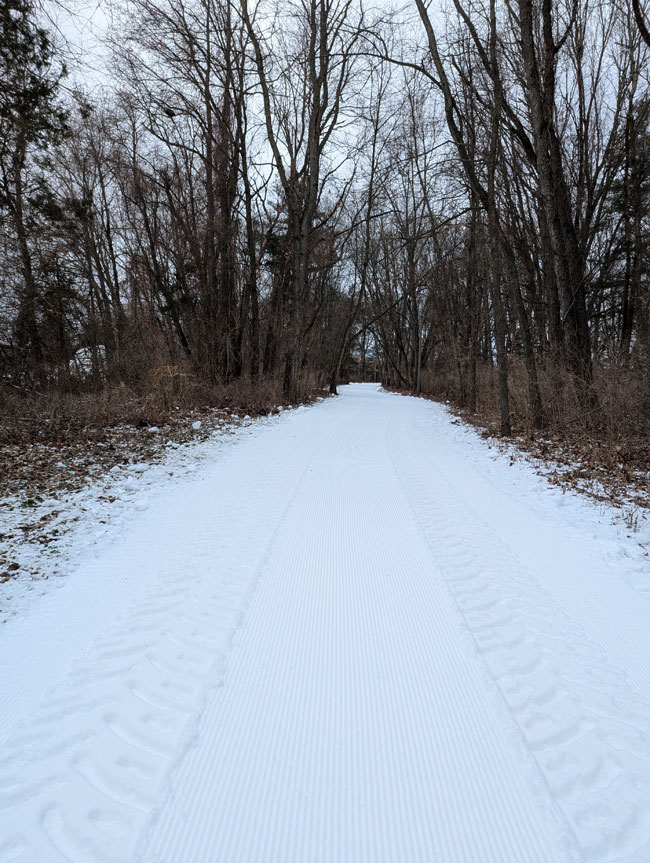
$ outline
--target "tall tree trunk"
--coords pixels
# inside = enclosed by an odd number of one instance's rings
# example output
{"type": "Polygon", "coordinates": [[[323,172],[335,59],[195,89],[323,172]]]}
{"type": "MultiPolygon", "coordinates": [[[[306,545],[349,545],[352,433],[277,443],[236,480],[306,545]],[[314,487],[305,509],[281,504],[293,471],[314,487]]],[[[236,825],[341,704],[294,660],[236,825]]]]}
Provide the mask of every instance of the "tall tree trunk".
{"type": "Polygon", "coordinates": [[[26,353],[32,372],[37,380],[43,380],[43,347],[36,315],[38,295],[28,241],[24,212],[24,198],[23,175],[26,148],[23,141],[19,141],[13,159],[14,194],[12,204],[15,230],[18,242],[23,280],[23,286],[16,329],[19,344],[26,353]]]}

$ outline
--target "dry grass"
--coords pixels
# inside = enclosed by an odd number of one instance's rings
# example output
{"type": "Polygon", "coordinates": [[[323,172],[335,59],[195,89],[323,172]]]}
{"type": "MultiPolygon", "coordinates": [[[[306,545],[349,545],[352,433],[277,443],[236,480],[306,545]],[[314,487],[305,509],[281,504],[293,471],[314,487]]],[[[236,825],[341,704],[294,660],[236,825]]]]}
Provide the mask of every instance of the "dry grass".
{"type": "Polygon", "coordinates": [[[254,383],[242,380],[226,386],[208,386],[173,366],[153,369],[148,380],[137,386],[117,385],[107,386],[99,391],[85,390],[74,392],[24,393],[9,386],[0,384],[0,397],[3,407],[0,417],[0,444],[23,444],[35,442],[63,443],[77,440],[102,438],[110,428],[127,425],[140,427],[165,424],[178,410],[217,409],[239,410],[252,416],[265,415],[283,402],[281,387],[273,382],[254,383]]]}

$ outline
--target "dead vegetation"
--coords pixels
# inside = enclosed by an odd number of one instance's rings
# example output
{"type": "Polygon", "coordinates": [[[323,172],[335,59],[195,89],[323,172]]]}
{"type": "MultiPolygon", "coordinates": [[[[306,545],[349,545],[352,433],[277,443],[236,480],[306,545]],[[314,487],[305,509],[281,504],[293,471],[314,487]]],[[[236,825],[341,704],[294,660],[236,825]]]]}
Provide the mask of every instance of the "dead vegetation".
{"type": "Polygon", "coordinates": [[[221,409],[231,411],[243,411],[253,416],[266,414],[283,401],[281,389],[270,381],[256,385],[243,380],[224,386],[209,386],[176,367],[156,368],[131,386],[123,382],[97,389],[80,387],[64,391],[53,389],[47,392],[24,391],[0,382],[0,397],[3,407],[0,417],[0,445],[42,442],[59,444],[80,439],[89,440],[103,437],[105,428],[121,425],[141,427],[164,423],[178,411],[198,409],[221,409]]]}

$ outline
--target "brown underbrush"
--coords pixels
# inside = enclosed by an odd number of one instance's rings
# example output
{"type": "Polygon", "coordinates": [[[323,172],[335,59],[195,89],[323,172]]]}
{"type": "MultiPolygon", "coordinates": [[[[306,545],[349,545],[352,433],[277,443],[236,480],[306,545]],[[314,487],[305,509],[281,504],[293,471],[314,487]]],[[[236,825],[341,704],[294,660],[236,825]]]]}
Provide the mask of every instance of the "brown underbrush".
{"type": "MultiPolygon", "coordinates": [[[[83,439],[103,438],[106,429],[124,425],[140,427],[163,424],[178,411],[217,409],[238,410],[253,416],[267,414],[284,401],[280,382],[269,380],[258,382],[242,379],[225,385],[207,384],[177,366],[163,366],[152,369],[145,379],[129,385],[123,382],[97,388],[81,384],[74,389],[43,392],[22,390],[0,381],[0,445],[36,442],[60,443],[83,439]]],[[[301,401],[310,401],[314,390],[310,390],[301,401]]]]}

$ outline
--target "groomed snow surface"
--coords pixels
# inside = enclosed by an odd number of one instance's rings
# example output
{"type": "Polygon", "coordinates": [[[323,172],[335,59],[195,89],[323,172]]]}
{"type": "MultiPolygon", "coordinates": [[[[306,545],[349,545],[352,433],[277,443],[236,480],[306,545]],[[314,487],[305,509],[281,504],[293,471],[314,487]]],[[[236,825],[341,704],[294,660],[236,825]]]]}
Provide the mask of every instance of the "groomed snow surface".
{"type": "Polygon", "coordinates": [[[548,487],[527,464],[511,466],[437,404],[385,393],[368,384],[345,387],[341,397],[284,416],[205,459],[193,476],[170,477],[144,511],[135,509],[118,542],[104,543],[72,574],[0,628],[0,863],[523,863],[650,862],[650,576],[639,546],[590,505],[548,487]]]}

